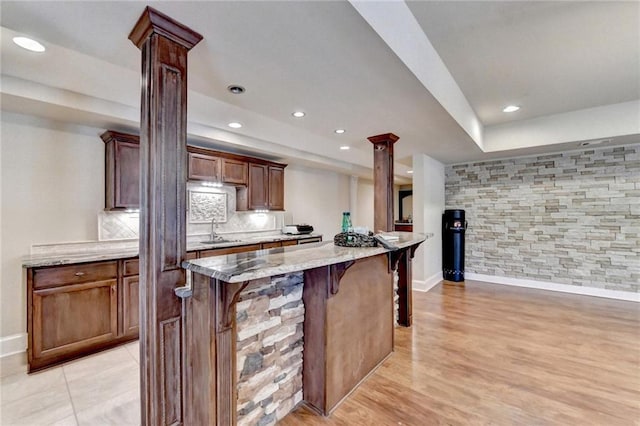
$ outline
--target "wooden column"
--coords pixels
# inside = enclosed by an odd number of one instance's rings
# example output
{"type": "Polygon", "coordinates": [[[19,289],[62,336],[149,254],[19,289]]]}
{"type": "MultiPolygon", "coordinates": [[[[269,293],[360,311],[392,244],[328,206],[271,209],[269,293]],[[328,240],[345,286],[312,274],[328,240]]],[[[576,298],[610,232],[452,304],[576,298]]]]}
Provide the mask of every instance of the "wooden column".
{"type": "Polygon", "coordinates": [[[374,232],[385,231],[393,231],[394,212],[393,195],[394,163],[393,145],[400,138],[392,133],[388,133],[369,137],[368,140],[374,144],[374,232]]]}
{"type": "Polygon", "coordinates": [[[142,51],[142,92],[140,138],[140,288],[141,325],[140,329],[141,363],[141,412],[143,425],[170,425],[182,423],[184,414],[182,398],[183,393],[182,324],[181,301],[174,295],[174,289],[185,284],[185,271],[180,266],[186,255],[186,144],[187,52],[201,40],[202,36],[154,9],[147,6],[128,38],[142,51]]]}

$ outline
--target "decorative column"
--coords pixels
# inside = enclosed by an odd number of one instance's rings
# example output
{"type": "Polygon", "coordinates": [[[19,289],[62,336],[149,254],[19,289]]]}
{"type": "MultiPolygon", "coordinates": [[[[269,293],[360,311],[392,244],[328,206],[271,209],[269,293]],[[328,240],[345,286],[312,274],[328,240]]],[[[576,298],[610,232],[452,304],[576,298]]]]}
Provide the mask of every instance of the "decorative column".
{"type": "MultiPolygon", "coordinates": [[[[392,133],[371,136],[367,139],[374,144],[374,232],[394,230],[394,199],[393,194],[394,164],[393,145],[400,138],[392,133]]],[[[412,319],[412,274],[411,261],[413,257],[413,250],[404,249],[389,259],[393,268],[398,270],[398,293],[399,297],[398,314],[398,323],[403,326],[410,327],[412,319]]]]}
{"type": "Polygon", "coordinates": [[[171,425],[183,423],[184,361],[182,354],[182,322],[181,301],[174,293],[174,289],[185,284],[185,271],[180,267],[186,255],[186,124],[187,92],[187,52],[203,38],[199,34],[152,8],[147,6],[128,38],[142,51],[142,90],[140,140],[140,289],[141,405],[142,425],[171,425]]]}
{"type": "Polygon", "coordinates": [[[374,144],[374,232],[385,231],[393,231],[394,210],[393,201],[394,158],[393,153],[393,145],[400,138],[392,133],[388,133],[369,137],[368,140],[374,144]]]}

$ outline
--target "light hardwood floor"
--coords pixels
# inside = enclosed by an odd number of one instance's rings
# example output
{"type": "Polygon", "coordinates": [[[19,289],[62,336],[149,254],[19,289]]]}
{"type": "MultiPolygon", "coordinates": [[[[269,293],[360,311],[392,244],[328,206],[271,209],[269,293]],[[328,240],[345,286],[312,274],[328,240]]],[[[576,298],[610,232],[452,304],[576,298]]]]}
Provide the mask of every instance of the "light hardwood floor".
{"type": "Polygon", "coordinates": [[[445,282],[426,293],[414,293],[414,325],[411,329],[396,328],[396,349],[394,354],[328,418],[321,418],[302,407],[288,416],[279,425],[429,425],[434,424],[459,425],[639,425],[640,419],[640,305],[635,303],[467,281],[463,284],[445,282]]]}
{"type": "MultiPolygon", "coordinates": [[[[396,329],[396,350],[390,358],[328,418],[319,417],[302,408],[286,417],[279,425],[420,426],[436,424],[451,425],[640,425],[640,304],[467,281],[464,285],[445,283],[426,293],[414,293],[414,327],[396,329]]],[[[3,378],[0,383],[0,425],[54,425],[122,426],[139,424],[138,346],[134,343],[28,376],[23,373],[3,378]]]]}

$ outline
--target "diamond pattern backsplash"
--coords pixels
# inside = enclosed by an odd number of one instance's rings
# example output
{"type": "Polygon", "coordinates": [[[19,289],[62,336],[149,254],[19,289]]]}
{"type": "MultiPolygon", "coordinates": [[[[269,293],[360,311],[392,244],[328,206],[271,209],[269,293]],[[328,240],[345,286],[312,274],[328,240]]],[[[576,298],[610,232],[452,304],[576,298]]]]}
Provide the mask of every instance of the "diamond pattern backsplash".
{"type": "MultiPolygon", "coordinates": [[[[210,233],[212,220],[215,216],[217,223],[215,227],[218,234],[229,234],[249,232],[274,231],[281,229],[285,213],[281,212],[260,213],[235,211],[236,199],[236,192],[234,187],[211,188],[188,182],[187,188],[188,192],[187,231],[188,236],[206,235],[210,233]]],[[[98,212],[99,241],[139,239],[139,212],[115,211],[98,212]]]]}

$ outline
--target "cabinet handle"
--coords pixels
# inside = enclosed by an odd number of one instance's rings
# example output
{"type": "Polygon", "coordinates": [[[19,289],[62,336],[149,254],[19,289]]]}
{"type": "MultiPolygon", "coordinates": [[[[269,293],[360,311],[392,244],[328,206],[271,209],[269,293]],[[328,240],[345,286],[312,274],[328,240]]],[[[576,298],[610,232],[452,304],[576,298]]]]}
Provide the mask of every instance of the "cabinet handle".
{"type": "Polygon", "coordinates": [[[75,275],[76,276],[80,277],[81,276],[85,275],[85,273],[83,272],[76,272],[75,275]]]}

